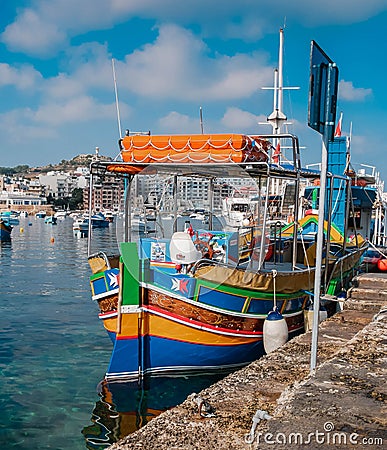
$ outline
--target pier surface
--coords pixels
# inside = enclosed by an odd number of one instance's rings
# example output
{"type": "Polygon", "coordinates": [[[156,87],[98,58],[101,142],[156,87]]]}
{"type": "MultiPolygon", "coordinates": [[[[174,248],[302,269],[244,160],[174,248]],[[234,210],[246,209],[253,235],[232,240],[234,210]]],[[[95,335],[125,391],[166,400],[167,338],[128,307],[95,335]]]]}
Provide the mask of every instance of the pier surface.
{"type": "Polygon", "coordinates": [[[320,324],[319,334],[317,368],[310,374],[310,351],[311,333],[306,333],[293,339],[274,352],[259,359],[248,366],[232,374],[198,394],[189,396],[183,403],[157,417],[141,429],[109,447],[109,450],[147,449],[151,450],[242,449],[298,449],[302,448],[325,449],[378,449],[387,448],[387,416],[386,353],[387,333],[387,274],[362,274],[354,279],[354,287],[349,291],[342,311],[320,324]],[[202,417],[199,413],[200,398],[208,403],[214,412],[214,417],[202,417]],[[267,417],[257,421],[252,429],[254,415],[267,417]]]}

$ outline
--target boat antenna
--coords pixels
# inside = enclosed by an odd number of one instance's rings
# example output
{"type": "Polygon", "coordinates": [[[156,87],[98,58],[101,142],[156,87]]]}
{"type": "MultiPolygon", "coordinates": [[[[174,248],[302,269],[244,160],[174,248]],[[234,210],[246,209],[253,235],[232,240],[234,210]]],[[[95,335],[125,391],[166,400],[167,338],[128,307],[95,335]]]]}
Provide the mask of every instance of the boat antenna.
{"type": "Polygon", "coordinates": [[[203,118],[202,109],[201,105],[199,109],[200,117],[200,122],[201,134],[203,134],[203,118]]]}
{"type": "Polygon", "coordinates": [[[120,118],[120,114],[118,98],[118,93],[117,86],[115,69],[114,58],[112,58],[112,68],[114,85],[115,95],[116,108],[118,125],[119,137],[120,138],[122,138],[121,123],[120,118]]]}

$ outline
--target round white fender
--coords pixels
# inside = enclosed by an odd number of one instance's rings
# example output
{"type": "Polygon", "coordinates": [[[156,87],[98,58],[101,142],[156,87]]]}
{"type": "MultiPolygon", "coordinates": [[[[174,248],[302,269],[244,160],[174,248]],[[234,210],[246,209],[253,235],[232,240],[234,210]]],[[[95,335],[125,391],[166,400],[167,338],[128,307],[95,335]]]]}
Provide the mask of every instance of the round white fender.
{"type": "Polygon", "coordinates": [[[263,342],[264,348],[266,353],[270,353],[284,344],[288,339],[288,327],[286,321],[282,315],[278,311],[274,310],[270,311],[267,317],[264,322],[263,329],[263,342]]]}

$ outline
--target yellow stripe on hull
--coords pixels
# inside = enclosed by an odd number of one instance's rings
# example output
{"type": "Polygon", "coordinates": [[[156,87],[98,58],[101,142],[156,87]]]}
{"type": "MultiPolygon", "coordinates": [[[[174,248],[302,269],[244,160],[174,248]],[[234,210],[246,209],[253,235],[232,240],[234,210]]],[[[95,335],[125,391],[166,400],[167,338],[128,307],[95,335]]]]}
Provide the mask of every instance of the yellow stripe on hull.
{"type": "MultiPolygon", "coordinates": [[[[223,335],[215,329],[213,331],[200,328],[195,328],[191,323],[184,324],[150,313],[143,313],[141,323],[141,334],[160,337],[168,339],[207,345],[236,345],[249,343],[260,340],[262,338],[260,335],[254,336],[223,335]]],[[[117,339],[122,339],[129,337],[136,336],[138,332],[138,314],[121,314],[121,332],[117,335],[117,339]]],[[[107,323],[104,327],[111,331],[115,332],[115,328],[107,328],[107,323]]],[[[225,330],[225,332],[231,333],[231,331],[225,330]]],[[[112,321],[115,319],[107,319],[112,321]]]]}

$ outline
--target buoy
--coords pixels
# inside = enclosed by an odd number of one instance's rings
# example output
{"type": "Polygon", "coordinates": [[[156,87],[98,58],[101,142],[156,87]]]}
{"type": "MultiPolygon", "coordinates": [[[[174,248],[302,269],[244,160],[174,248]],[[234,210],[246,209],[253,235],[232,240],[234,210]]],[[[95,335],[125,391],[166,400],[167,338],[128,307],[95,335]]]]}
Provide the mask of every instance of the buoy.
{"type": "Polygon", "coordinates": [[[50,242],[52,243],[56,242],[55,241],[54,237],[51,237],[50,242]]]}
{"type": "Polygon", "coordinates": [[[387,259],[385,258],[377,260],[377,264],[378,270],[382,272],[387,271],[387,259]]]}
{"type": "Polygon", "coordinates": [[[275,350],[287,342],[288,338],[288,327],[286,321],[282,315],[277,310],[273,310],[268,313],[267,317],[264,322],[263,329],[263,343],[265,351],[267,354],[275,350]]]}

